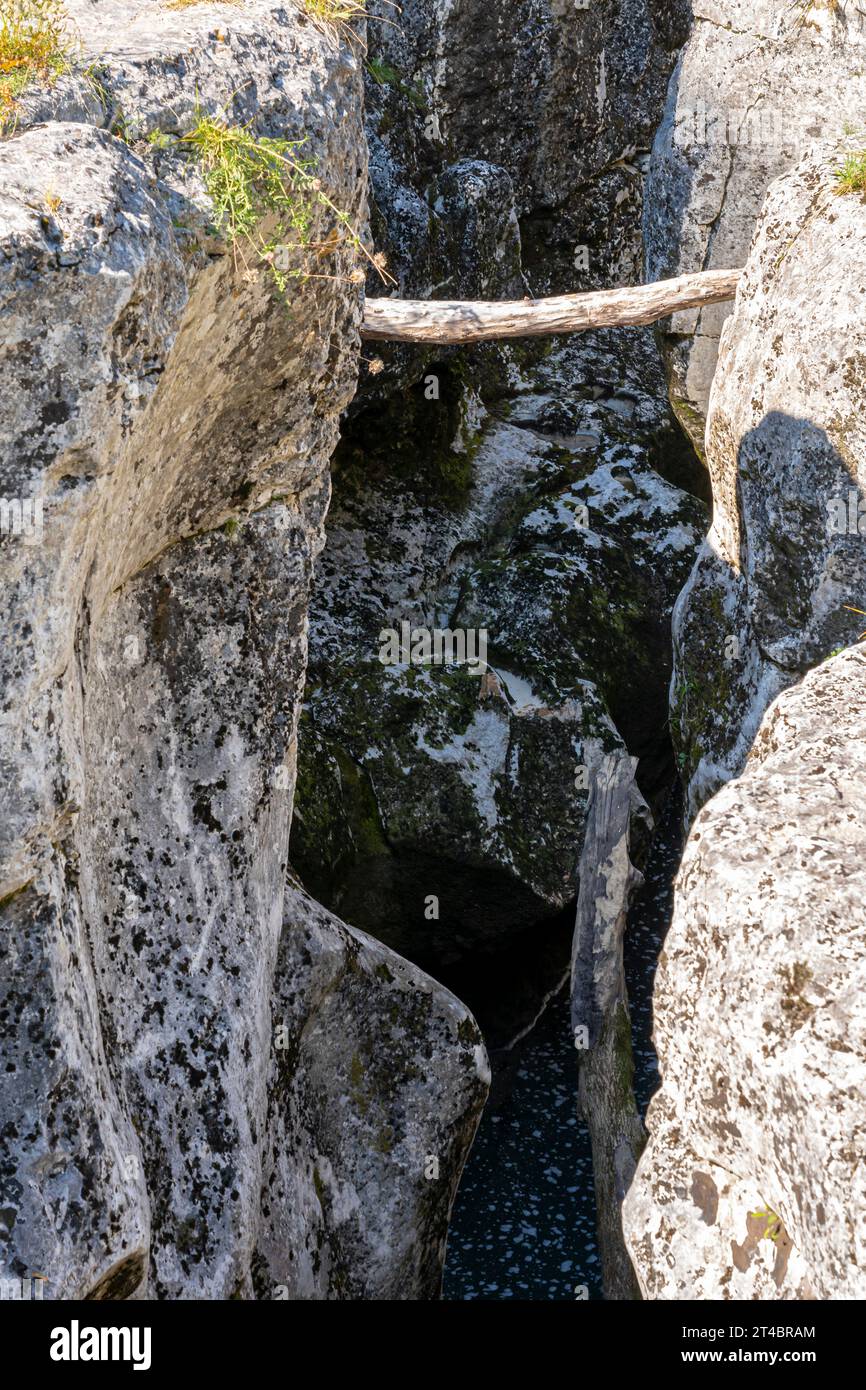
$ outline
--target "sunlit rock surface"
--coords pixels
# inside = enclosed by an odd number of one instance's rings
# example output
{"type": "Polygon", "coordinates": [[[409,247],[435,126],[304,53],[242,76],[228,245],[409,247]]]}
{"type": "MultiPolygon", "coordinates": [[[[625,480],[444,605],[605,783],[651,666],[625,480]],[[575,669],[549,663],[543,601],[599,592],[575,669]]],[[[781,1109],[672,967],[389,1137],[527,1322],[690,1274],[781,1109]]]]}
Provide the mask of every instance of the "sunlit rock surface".
{"type": "Polygon", "coordinates": [[[862,1299],[866,1290],[866,1186],[861,1159],[866,1079],[866,865],[862,849],[866,812],[866,648],[861,643],[820,666],[771,705],[742,775],[715,795],[694,822],[679,873],[673,923],[664,946],[654,996],[654,1037],[663,1085],[649,1107],[649,1141],[623,1210],[626,1237],[645,1297],[672,1299],[862,1299]]]}
{"type": "MultiPolygon", "coordinates": [[[[14,134],[0,145],[0,297],[3,317],[0,584],[5,631],[0,656],[0,894],[4,1079],[0,1268],[4,1278],[44,1275],[46,1297],[278,1298],[277,1284],[310,1298],[436,1295],[449,1202],[484,1095],[484,1056],[471,1018],[441,987],[291,893],[284,906],[298,711],[305,676],[308,591],[329,497],[329,460],[356,377],[359,300],[352,243],[344,239],[328,263],[329,277],[289,280],[289,303],[217,238],[201,174],[172,140],[205,114],[305,143],[336,205],[362,228],[367,209],[359,55],[290,7],[164,9],[71,3],[83,51],[98,67],[24,99],[14,134]],[[274,1169],[276,1144],[302,1184],[321,1174],[322,1200],[287,1212],[298,1191],[274,1169]],[[316,1052],[328,996],[340,1001],[342,1037],[316,1052]],[[386,1053],[391,1084],[370,1100],[352,1068],[378,1076],[386,1053]],[[9,500],[28,511],[30,530],[7,526],[9,500]],[[410,1166],[420,1154],[438,1158],[438,1179],[410,1166]]],[[[309,231],[324,238],[329,217],[319,206],[309,231]]]]}
{"type": "MultiPolygon", "coordinates": [[[[768,186],[777,177],[795,166],[816,140],[837,140],[847,128],[860,129],[866,94],[866,16],[851,0],[694,0],[692,29],[671,79],[666,109],[654,142],[645,202],[646,279],[652,281],[698,270],[744,266],[768,186]]],[[[662,341],[673,405],[700,453],[703,448],[708,402],[719,349],[719,336],[731,305],[679,312],[665,325],[662,341]]]]}
{"type": "Polygon", "coordinates": [[[861,196],[836,192],[836,176],[845,144],[819,147],[771,188],[732,316],[725,325],[707,432],[708,458],[714,497],[713,525],[692,575],[678,601],[674,621],[675,660],[671,726],[688,786],[691,815],[728,776],[740,771],[765,710],[774,696],[835,650],[857,640],[866,622],[854,609],[866,609],[866,369],[866,227],[861,196]]]}

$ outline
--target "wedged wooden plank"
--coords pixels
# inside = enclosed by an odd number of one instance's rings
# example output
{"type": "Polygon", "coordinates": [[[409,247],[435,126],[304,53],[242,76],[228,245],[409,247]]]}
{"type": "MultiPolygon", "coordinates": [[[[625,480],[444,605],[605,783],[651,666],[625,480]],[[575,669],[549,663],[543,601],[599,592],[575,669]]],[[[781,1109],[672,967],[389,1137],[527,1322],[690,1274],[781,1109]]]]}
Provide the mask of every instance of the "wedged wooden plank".
{"type": "Polygon", "coordinates": [[[534,300],[512,301],[417,301],[386,298],[367,298],[361,336],[365,339],[446,345],[498,339],[579,332],[597,328],[649,324],[679,310],[697,308],[734,298],[741,270],[710,270],[645,285],[534,300]]]}
{"type": "Polygon", "coordinates": [[[638,820],[650,815],[635,782],[637,760],[621,749],[607,754],[592,768],[579,873],[580,882],[572,956],[571,1017],[580,1062],[579,1083],[580,1105],[590,1133],[605,1299],[636,1299],[640,1292],[622,1234],[621,1204],[631,1182],[646,1137],[634,1095],[631,1029],[623,961],[623,942],[632,892],[643,880],[631,861],[631,834],[638,820]]]}

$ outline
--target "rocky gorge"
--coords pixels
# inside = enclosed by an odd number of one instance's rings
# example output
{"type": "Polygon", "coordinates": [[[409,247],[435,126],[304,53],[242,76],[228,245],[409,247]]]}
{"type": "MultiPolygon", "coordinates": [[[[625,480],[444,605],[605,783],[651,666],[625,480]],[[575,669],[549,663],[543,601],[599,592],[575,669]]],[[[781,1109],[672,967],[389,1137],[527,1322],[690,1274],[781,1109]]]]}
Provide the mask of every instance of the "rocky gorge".
{"type": "Polygon", "coordinates": [[[48,1299],[427,1300],[459,1297],[484,1285],[484,1217],[472,1163],[509,1167],[493,1125],[520,1105],[542,1108],[537,1179],[586,1198],[596,1230],[565,1201],[542,1294],[516,1276],[506,1296],[647,1299],[809,1300],[864,1297],[866,1202],[863,1165],[866,786],[866,445],[860,396],[866,387],[866,17],[855,4],[727,0],[508,0],[370,0],[347,17],[328,4],[66,0],[64,61],[11,95],[0,138],[1,586],[0,1031],[0,1276],[8,1285],[42,1271],[48,1299]],[[461,347],[375,343],[360,337],[365,298],[520,300],[742,266],[736,301],[643,327],[461,347]],[[624,953],[641,930],[640,887],[679,822],[685,842],[651,998],[660,1083],[645,1114],[624,953]],[[534,1036],[548,1060],[520,1090],[534,1036]]]}

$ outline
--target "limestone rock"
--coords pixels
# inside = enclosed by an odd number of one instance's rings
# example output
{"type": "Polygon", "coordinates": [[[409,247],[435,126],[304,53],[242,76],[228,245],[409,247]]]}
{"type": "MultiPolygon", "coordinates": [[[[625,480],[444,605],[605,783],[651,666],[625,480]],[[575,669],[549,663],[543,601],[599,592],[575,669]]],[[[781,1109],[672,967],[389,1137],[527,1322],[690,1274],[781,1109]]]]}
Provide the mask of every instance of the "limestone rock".
{"type": "MultiPolygon", "coordinates": [[[[848,123],[859,129],[866,93],[866,20],[857,4],[834,0],[701,0],[695,4],[693,29],[671,79],[665,113],[654,142],[645,201],[646,279],[656,280],[692,271],[744,266],[768,186],[776,177],[793,168],[815,140],[840,138],[848,123]]],[[[705,421],[721,331],[731,306],[717,305],[704,310],[680,312],[670,320],[662,337],[672,402],[700,453],[703,449],[705,421]]]]}
{"type": "Polygon", "coordinates": [[[383,232],[392,242],[403,294],[409,294],[412,277],[432,287],[454,273],[454,264],[437,256],[437,233],[441,215],[427,189],[432,171],[458,157],[476,159],[504,170],[511,180],[524,249],[524,265],[533,293],[572,290],[639,279],[642,162],[650,150],[675,52],[687,34],[687,4],[668,0],[643,0],[627,6],[608,0],[582,7],[569,0],[514,0],[506,6],[459,0],[444,7],[433,0],[405,0],[397,26],[386,0],[371,0],[369,29],[372,60],[368,88],[372,183],[383,232]],[[588,252],[588,264],[576,253],[581,246],[588,252]]]}
{"type": "Polygon", "coordinates": [[[866,623],[852,608],[866,609],[866,433],[864,429],[864,362],[866,358],[866,222],[860,197],[834,191],[843,148],[834,145],[818,147],[770,190],[732,318],[726,323],[706,434],[714,499],[713,526],[674,615],[675,669],[672,691],[672,725],[690,787],[690,813],[742,766],[763,714],[775,695],[836,649],[857,640],[866,623]]]}
{"type": "Polygon", "coordinates": [[[580,881],[571,966],[571,1021],[580,1062],[579,1094],[583,1116],[591,1138],[604,1292],[607,1299],[632,1299],[637,1295],[635,1277],[623,1240],[621,1207],[646,1138],[632,1088],[634,1068],[623,952],[627,916],[633,892],[644,880],[632,861],[635,830],[649,813],[635,786],[635,761],[626,755],[608,754],[593,768],[579,871],[580,881]]]}
{"type": "MultiPolygon", "coordinates": [[[[354,390],[360,308],[352,241],[342,240],[329,263],[330,278],[290,279],[286,304],[265,272],[247,268],[221,240],[201,173],[171,138],[189,131],[201,113],[244,124],[255,134],[302,139],[336,205],[361,229],[367,212],[360,62],[349,46],[296,11],[265,3],[178,11],[72,0],[82,64],[52,90],[25,94],[14,134],[0,145],[0,291],[3,344],[0,576],[5,624],[0,661],[0,906],[4,991],[3,1189],[0,1261],[3,1278],[43,1273],[48,1297],[275,1297],[252,1277],[260,1235],[281,1270],[306,1250],[304,1220],[281,1213],[276,1191],[262,1216],[263,1165],[275,1139],[300,1160],[357,1168],[371,1236],[343,1240],[343,1212],[308,1212],[317,1240],[342,1239],[341,1274],[304,1283],[302,1297],[343,1297],[347,1289],[403,1286],[405,1297],[435,1288],[449,1201],[483,1097],[483,1063],[473,1023],[438,986],[322,915],[299,947],[298,911],[283,906],[312,564],[321,547],[338,419],[354,390]],[[398,980],[385,1016],[371,1014],[362,1032],[358,1006],[342,995],[364,1056],[387,1039],[394,1079],[381,1120],[399,1139],[440,1156],[440,1187],[408,1190],[397,1161],[369,1163],[363,1130],[331,1134],[344,1095],[305,1039],[304,1107],[322,1112],[311,1132],[273,1090],[274,1018],[285,1016],[295,1040],[325,1008],[318,987],[338,992],[339,955],[383,994],[385,971],[398,980]],[[423,1097],[430,1093],[440,1110],[425,1123],[423,1097]],[[83,64],[99,57],[98,85],[83,64]]],[[[330,215],[319,205],[312,235],[328,236],[330,215]]]]}
{"type": "Polygon", "coordinates": [[[262,1223],[253,1270],[259,1298],[434,1299],[439,1296],[447,1224],[465,1154],[471,1142],[491,1078],[481,1037],[465,1006],[429,978],[376,941],[343,925],[298,889],[288,889],[272,1009],[273,1027],[286,1030],[272,1054],[266,1151],[263,1158],[262,1223]]]}
{"type": "Polygon", "coordinates": [[[578,775],[604,752],[630,749],[653,797],[670,774],[666,727],[670,617],[675,597],[690,570],[704,523],[702,504],[657,473],[677,452],[665,406],[638,384],[654,367],[651,339],[600,335],[560,349],[524,375],[513,371],[507,395],[484,403],[460,371],[444,362],[433,371],[438,393],[428,400],[424,381],[358,419],[335,458],[335,495],[311,608],[310,672],[302,724],[292,861],[308,887],[333,910],[432,969],[551,918],[574,897],[588,783],[578,775]],[[474,644],[486,633],[488,675],[463,664],[381,659],[384,635],[404,627],[410,632],[458,631],[474,644]]]}
{"type": "Polygon", "coordinates": [[[655,1038],[663,1084],[649,1107],[649,1141],[623,1209],[626,1237],[645,1297],[672,1299],[862,1299],[866,1290],[866,1184],[861,1160],[866,1079],[866,872],[862,836],[866,807],[866,647],[858,645],[825,662],[777,699],[767,712],[742,775],[721,790],[695,820],[680,869],[674,918],[661,959],[654,997],[655,1038]]]}

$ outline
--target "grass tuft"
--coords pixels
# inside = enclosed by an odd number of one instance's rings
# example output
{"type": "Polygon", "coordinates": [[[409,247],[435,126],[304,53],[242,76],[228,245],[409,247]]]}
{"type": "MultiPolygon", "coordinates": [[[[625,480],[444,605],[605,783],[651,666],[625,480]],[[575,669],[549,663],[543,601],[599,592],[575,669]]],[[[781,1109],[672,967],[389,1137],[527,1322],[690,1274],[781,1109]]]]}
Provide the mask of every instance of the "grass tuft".
{"type": "Polygon", "coordinates": [[[0,130],[13,115],[18,97],[27,86],[37,82],[48,83],[71,67],[72,46],[66,13],[58,0],[0,0],[0,130]]]}
{"type": "MultiPolygon", "coordinates": [[[[254,266],[266,265],[280,293],[285,295],[290,279],[323,278],[346,278],[361,285],[367,277],[357,261],[363,256],[377,269],[383,280],[388,279],[382,257],[373,255],[364,245],[348,214],[338,207],[325,191],[316,171],[316,161],[303,156],[304,139],[293,140],[255,135],[247,126],[231,126],[218,117],[200,115],[195,128],[175,141],[198,161],[213,206],[215,223],[231,246],[236,266],[249,276],[255,273],[254,266]],[[315,269],[348,242],[356,262],[348,277],[336,277],[315,269]],[[333,225],[324,239],[316,235],[321,211],[326,211],[333,225]],[[293,252],[302,252],[302,268],[290,264],[293,252]]],[[[157,135],[151,140],[164,145],[166,137],[157,135]]]]}
{"type": "Polygon", "coordinates": [[[308,14],[315,18],[332,23],[340,24],[366,15],[366,0],[303,0],[304,6],[308,14]]]}
{"type": "MultiPolygon", "coordinates": [[[[315,23],[341,31],[343,35],[349,42],[358,46],[363,51],[367,51],[357,32],[352,28],[352,21],[366,18],[375,19],[381,23],[391,24],[393,22],[381,16],[368,15],[367,0],[301,0],[303,9],[315,23]]],[[[396,0],[385,0],[386,5],[398,12],[400,7],[396,0]]]]}
{"type": "Polygon", "coordinates": [[[182,10],[207,3],[214,4],[224,4],[237,6],[242,3],[242,0],[165,0],[164,8],[171,10],[182,10]]]}
{"type": "Polygon", "coordinates": [[[395,88],[410,102],[418,109],[426,111],[426,100],[424,92],[419,82],[413,87],[403,80],[397,70],[381,58],[373,57],[368,60],[366,66],[369,73],[378,86],[390,86],[395,88]]]}
{"type": "Polygon", "coordinates": [[[841,194],[857,192],[866,192],[866,151],[845,155],[841,166],[836,171],[836,192],[841,194]]]}

